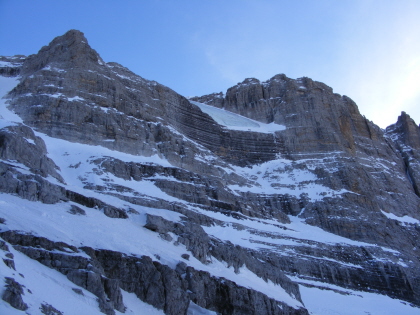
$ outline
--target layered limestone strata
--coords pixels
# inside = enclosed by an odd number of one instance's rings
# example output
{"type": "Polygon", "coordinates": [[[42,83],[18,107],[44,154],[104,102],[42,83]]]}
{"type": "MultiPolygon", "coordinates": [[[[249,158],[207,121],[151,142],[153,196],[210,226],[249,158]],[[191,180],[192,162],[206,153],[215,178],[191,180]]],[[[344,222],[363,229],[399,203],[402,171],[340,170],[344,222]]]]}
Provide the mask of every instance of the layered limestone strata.
{"type": "MultiPolygon", "coordinates": [[[[14,260],[9,257],[8,246],[63,274],[76,285],[97,296],[99,309],[106,314],[124,311],[125,305],[120,291],[133,292],[140,299],[170,314],[186,314],[190,300],[202,308],[224,314],[307,314],[298,286],[313,281],[335,285],[341,288],[382,294],[420,306],[420,253],[418,249],[420,210],[420,134],[419,127],[403,112],[396,124],[382,130],[360,114],[355,103],[348,97],[334,94],[331,88],[308,78],[291,79],[279,74],[265,82],[249,78],[225,92],[187,99],[159,83],[143,79],[117,63],[105,63],[89,45],[81,32],[72,30],[30,56],[1,57],[0,76],[19,78],[19,83],[7,96],[8,107],[21,117],[24,123],[9,123],[0,130],[0,191],[41,204],[70,205],[70,215],[83,218],[90,209],[116,220],[140,220],[134,208],[173,212],[181,216],[180,221],[172,221],[157,214],[147,213],[140,229],[145,229],[174,247],[185,246],[186,252],[175,267],[155,256],[123,253],[105,248],[79,247],[40,236],[29,227],[25,231],[11,230],[6,219],[1,219],[0,232],[6,267],[14,269],[14,260]],[[275,284],[303,306],[294,308],[265,294],[189,265],[189,256],[206,267],[217,261],[239,273],[245,268],[264,281],[275,284]],[[199,108],[193,101],[203,103],[265,123],[283,126],[272,132],[233,130],[199,108]],[[53,160],[45,135],[75,143],[91,145],[92,153],[68,165],[64,164],[65,155],[77,156],[80,152],[64,152],[53,160]],[[332,237],[345,237],[339,242],[296,237],[296,219],[308,229],[318,227],[332,237]],[[120,152],[130,153],[133,161],[128,161],[116,155],[120,152]],[[68,170],[77,174],[77,186],[69,179],[68,170]],[[106,155],[95,155],[99,147],[111,149],[106,155]],[[134,162],[137,156],[148,157],[148,162],[134,162]]],[[[27,307],[21,285],[17,279],[5,279],[7,295],[2,299],[19,310],[27,307]]],[[[53,311],[55,306],[44,303],[39,309],[53,311]]]]}

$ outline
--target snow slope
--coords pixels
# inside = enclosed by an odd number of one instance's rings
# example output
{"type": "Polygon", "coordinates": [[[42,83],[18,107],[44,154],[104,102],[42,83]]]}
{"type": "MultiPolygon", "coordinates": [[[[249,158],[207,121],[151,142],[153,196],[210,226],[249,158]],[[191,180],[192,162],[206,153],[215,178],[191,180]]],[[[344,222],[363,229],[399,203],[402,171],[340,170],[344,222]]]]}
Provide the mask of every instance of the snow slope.
{"type": "Polygon", "coordinates": [[[7,109],[7,99],[4,98],[8,92],[12,90],[19,82],[19,79],[14,77],[10,78],[11,77],[6,77],[0,76],[0,128],[3,128],[9,125],[22,122],[22,119],[17,115],[11,111],[7,109]]]}
{"type": "Polygon", "coordinates": [[[246,131],[250,131],[264,133],[275,133],[273,132],[284,130],[285,126],[272,123],[268,124],[256,121],[234,113],[221,109],[201,103],[194,101],[189,101],[193,104],[197,106],[205,113],[209,115],[219,124],[223,126],[228,129],[235,130],[246,131]]]}
{"type": "MultiPolygon", "coordinates": [[[[122,209],[132,209],[128,219],[118,220],[106,216],[99,210],[78,205],[87,215],[76,215],[69,213],[72,202],[49,204],[25,200],[13,195],[0,193],[0,217],[5,219],[5,224],[0,226],[2,231],[17,230],[79,247],[85,246],[116,251],[139,257],[147,255],[173,268],[181,261],[181,255],[188,253],[185,246],[175,241],[166,241],[156,233],[144,228],[147,214],[157,215],[167,220],[180,223],[183,215],[173,211],[140,206],[102,192],[85,189],[85,182],[104,186],[109,182],[143,193],[149,198],[158,198],[171,202],[183,204],[191,210],[224,222],[224,225],[215,225],[202,228],[213,238],[251,249],[275,249],[279,245],[299,246],[307,241],[314,241],[329,244],[343,244],[361,246],[374,246],[341,237],[306,224],[300,218],[289,216],[291,224],[281,224],[275,220],[241,220],[215,212],[209,212],[165,193],[151,181],[124,180],[108,173],[99,174],[93,161],[99,158],[112,157],[123,161],[171,166],[169,162],[157,156],[145,157],[132,155],[110,150],[103,147],[68,142],[36,132],[45,142],[49,157],[58,165],[65,184],[49,177],[51,182],[87,196],[91,196],[122,209]],[[242,230],[235,228],[234,224],[243,226],[242,230]],[[280,236],[275,239],[268,234],[280,236]],[[261,234],[250,233],[256,230],[261,234]]],[[[406,303],[382,295],[349,290],[319,282],[290,277],[300,284],[303,304],[278,285],[258,277],[244,265],[237,272],[225,262],[212,258],[209,264],[205,264],[191,256],[187,264],[197,270],[207,271],[213,276],[230,280],[241,286],[253,289],[295,308],[305,306],[311,314],[420,314],[419,309],[410,306],[406,303]]],[[[29,307],[27,314],[40,314],[39,304],[51,304],[65,314],[100,314],[95,296],[71,282],[62,274],[43,265],[17,251],[9,244],[10,251],[14,256],[16,271],[0,263],[0,274],[2,278],[11,277],[18,279],[25,289],[23,298],[29,307]],[[83,290],[83,295],[76,293],[73,289],[83,290]]],[[[253,179],[253,186],[230,185],[230,189],[239,192],[256,192],[289,194],[298,197],[304,192],[313,200],[321,200],[325,195],[338,196],[348,191],[334,191],[316,183],[314,175],[307,170],[288,171],[289,161],[279,159],[249,168],[231,167],[233,171],[240,176],[253,179]]],[[[192,102],[228,129],[269,133],[284,130],[284,126],[262,123],[200,103],[192,102]]],[[[127,307],[126,314],[162,314],[164,313],[141,301],[133,293],[123,292],[124,303],[127,307]]],[[[21,119],[6,107],[6,100],[2,99],[0,103],[0,127],[21,123],[21,119]]],[[[0,93],[4,94],[18,83],[17,79],[0,77],[0,93]]],[[[188,315],[215,315],[191,302],[188,315]]],[[[0,302],[0,314],[23,314],[6,303],[0,302]]],[[[7,162],[20,167],[21,171],[30,173],[29,169],[12,161],[7,162]]],[[[406,224],[416,224],[409,218],[398,218],[406,224]]],[[[0,284],[0,296],[6,287],[0,284]]],[[[1,258],[6,259],[4,252],[0,251],[1,258]]],[[[121,192],[122,195],[130,196],[129,192],[121,192]]],[[[390,219],[399,220],[393,216],[388,215],[390,219]]]]}
{"type": "MultiPolygon", "coordinates": [[[[35,235],[46,237],[54,241],[62,241],[78,247],[83,246],[120,251],[130,255],[155,257],[159,254],[161,262],[173,267],[180,261],[174,258],[188,252],[183,245],[174,246],[174,244],[163,240],[154,233],[144,228],[144,213],[150,211],[175,221],[178,214],[165,210],[158,211],[140,207],[135,208],[140,213],[127,220],[117,220],[107,217],[98,210],[84,207],[87,216],[76,216],[69,213],[70,204],[64,203],[46,205],[21,199],[7,194],[0,194],[0,216],[6,219],[7,227],[13,230],[30,231],[35,235]]],[[[82,288],[78,287],[57,271],[48,268],[9,247],[15,256],[16,272],[0,263],[0,272],[2,277],[18,277],[20,282],[26,289],[24,300],[29,305],[28,314],[38,314],[36,307],[42,303],[50,304],[67,314],[101,314],[97,308],[96,297],[82,288]],[[74,293],[73,288],[82,289],[84,296],[74,293]],[[19,276],[18,272],[24,276],[19,276]]],[[[419,309],[412,307],[405,302],[377,294],[349,290],[319,282],[292,278],[296,282],[301,283],[300,288],[304,305],[312,315],[335,314],[340,315],[371,314],[384,315],[405,314],[409,315],[419,314],[419,309]],[[305,284],[315,284],[326,289],[305,286],[305,284]]],[[[195,268],[207,271],[216,276],[231,280],[242,286],[253,288],[287,304],[297,307],[302,305],[291,297],[280,287],[257,277],[244,266],[238,274],[224,263],[215,260],[206,266],[191,256],[189,264],[195,268]]],[[[124,302],[127,308],[126,314],[164,314],[136,298],[134,294],[123,292],[124,302]]],[[[0,303],[0,314],[22,314],[5,303],[0,303]]],[[[321,229],[314,233],[306,232],[302,225],[305,238],[320,240],[321,229]]],[[[206,314],[206,311],[193,307],[189,314],[206,314]]],[[[232,230],[227,230],[230,242],[242,238],[231,234],[232,230]]],[[[215,235],[224,238],[218,230],[215,235]]],[[[339,238],[335,241],[344,241],[339,238]]]]}

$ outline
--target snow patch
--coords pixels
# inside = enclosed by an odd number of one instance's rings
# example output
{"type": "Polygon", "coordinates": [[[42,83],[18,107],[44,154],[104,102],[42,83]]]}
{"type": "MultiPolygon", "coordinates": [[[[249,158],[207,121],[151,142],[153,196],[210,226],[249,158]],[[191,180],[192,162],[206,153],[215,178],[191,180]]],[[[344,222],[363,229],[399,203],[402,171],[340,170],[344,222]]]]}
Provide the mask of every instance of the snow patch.
{"type": "Polygon", "coordinates": [[[118,312],[120,311],[115,311],[117,315],[118,314],[126,314],[124,315],[130,314],[139,315],[137,314],[158,315],[162,315],[166,314],[163,311],[156,308],[151,305],[144,302],[138,298],[135,294],[136,293],[130,293],[121,289],[124,304],[127,308],[124,313],[118,312]]]}
{"type": "MultiPolygon", "coordinates": [[[[176,245],[172,242],[165,241],[156,233],[144,228],[146,221],[146,213],[157,215],[178,223],[182,215],[168,210],[148,208],[131,204],[129,205],[139,214],[130,214],[128,219],[118,220],[105,216],[99,209],[89,208],[79,205],[87,214],[82,216],[76,216],[69,213],[71,203],[44,204],[40,207],[41,203],[25,200],[15,196],[0,193],[0,217],[5,218],[7,224],[4,229],[28,231],[35,235],[45,237],[53,241],[60,241],[77,247],[88,246],[93,248],[113,250],[139,257],[145,255],[151,257],[160,257],[159,261],[164,264],[174,269],[181,259],[181,255],[187,252],[185,246],[180,244],[176,245]]],[[[281,287],[270,281],[266,282],[245,267],[241,267],[239,275],[235,273],[233,267],[228,268],[226,263],[215,259],[209,264],[204,264],[191,256],[187,264],[198,270],[204,270],[217,277],[223,277],[245,287],[256,290],[296,308],[302,307],[301,303],[291,296],[281,287]]],[[[128,207],[127,203],[119,199],[120,207],[128,207]]]]}
{"type": "Polygon", "coordinates": [[[410,224],[415,224],[420,225],[420,221],[411,217],[407,215],[403,216],[404,217],[399,217],[394,214],[385,212],[386,211],[381,210],[382,214],[386,216],[388,219],[395,220],[405,225],[410,224]]]}
{"type": "Polygon", "coordinates": [[[16,67],[12,64],[14,63],[4,61],[0,61],[0,67],[16,67]]]}
{"type": "Polygon", "coordinates": [[[353,315],[357,314],[384,315],[393,315],[397,314],[412,315],[416,315],[420,314],[420,308],[410,306],[409,303],[383,295],[346,289],[325,283],[314,281],[303,280],[298,278],[288,277],[298,282],[325,287],[331,289],[322,289],[318,287],[310,287],[300,284],[299,287],[303,303],[309,312],[309,314],[316,315],[332,314],[337,315],[353,315]],[[338,290],[339,292],[332,290],[338,290]]]}
{"type": "Polygon", "coordinates": [[[246,167],[232,166],[235,173],[245,178],[249,179],[249,185],[245,186],[233,185],[228,186],[231,190],[239,192],[249,192],[267,195],[277,194],[294,196],[298,199],[304,197],[314,201],[321,200],[326,197],[338,197],[344,193],[351,193],[346,189],[337,190],[333,190],[327,187],[317,183],[317,176],[307,168],[302,169],[293,167],[293,161],[280,158],[275,160],[270,161],[250,167],[246,167]]]}
{"type": "Polygon", "coordinates": [[[19,84],[21,78],[13,77],[14,78],[0,76],[0,128],[4,128],[4,127],[12,125],[16,125],[16,123],[23,123],[22,119],[12,111],[7,108],[7,99],[4,98],[7,94],[10,91],[19,84]]]}
{"type": "MultiPolygon", "coordinates": [[[[66,276],[57,271],[47,267],[19,252],[13,249],[13,246],[8,245],[9,250],[13,255],[16,271],[12,270],[2,263],[0,265],[0,272],[1,278],[6,277],[12,278],[20,284],[24,286],[23,290],[24,294],[22,296],[23,300],[29,307],[25,314],[40,314],[40,309],[41,304],[48,304],[65,314],[75,314],[86,315],[95,314],[100,315],[101,313],[98,306],[97,297],[91,293],[68,280],[66,276]],[[72,288],[80,289],[83,295],[75,293],[72,288]]],[[[0,314],[24,314],[21,312],[4,302],[0,304],[0,314]]],[[[3,256],[4,251],[0,251],[0,255],[3,256]]]]}
{"type": "Polygon", "coordinates": [[[217,315],[217,313],[213,311],[208,310],[199,306],[193,302],[191,300],[187,311],[187,315],[217,315]]]}
{"type": "Polygon", "coordinates": [[[249,131],[264,133],[273,133],[277,131],[285,130],[285,126],[272,123],[268,124],[256,121],[234,113],[228,111],[223,109],[218,108],[194,101],[189,102],[197,106],[205,113],[212,117],[218,124],[223,126],[230,130],[249,131]]]}

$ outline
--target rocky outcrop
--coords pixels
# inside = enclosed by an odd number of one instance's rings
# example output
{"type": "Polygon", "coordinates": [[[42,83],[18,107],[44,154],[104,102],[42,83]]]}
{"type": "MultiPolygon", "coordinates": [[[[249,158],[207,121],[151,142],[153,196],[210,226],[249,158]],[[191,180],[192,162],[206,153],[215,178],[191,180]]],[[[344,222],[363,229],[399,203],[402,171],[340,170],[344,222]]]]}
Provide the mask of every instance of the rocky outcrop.
{"type": "MultiPolygon", "coordinates": [[[[127,218],[126,212],[122,209],[115,207],[93,197],[88,197],[70,190],[66,190],[63,186],[54,184],[40,176],[35,174],[27,174],[18,166],[8,163],[0,162],[0,192],[15,194],[25,199],[33,201],[40,201],[47,204],[52,204],[61,201],[71,201],[84,206],[97,209],[101,211],[107,216],[113,218],[127,218]]],[[[80,213],[80,210],[74,210],[80,213]]]]}
{"type": "Polygon", "coordinates": [[[404,160],[407,175],[413,186],[413,188],[417,195],[420,196],[420,129],[412,119],[404,112],[402,112],[398,119],[397,123],[386,128],[386,133],[396,144],[398,149],[404,160]]]}
{"type": "Polygon", "coordinates": [[[62,178],[58,173],[58,168],[52,160],[48,158],[45,144],[43,140],[35,135],[32,129],[23,125],[18,125],[14,126],[10,126],[0,129],[0,158],[3,160],[16,162],[28,167],[32,173],[41,175],[43,177],[51,176],[57,179],[58,181],[63,182],[62,178]]]}
{"type": "MultiPolygon", "coordinates": [[[[101,213],[117,225],[124,221],[168,246],[177,256],[163,259],[151,250],[147,240],[134,253],[115,250],[116,244],[96,246],[71,245],[45,236],[42,230],[35,231],[28,225],[16,225],[10,212],[0,222],[4,266],[12,271],[17,268],[5,242],[28,257],[64,274],[75,286],[73,291],[79,294],[86,290],[96,296],[100,311],[107,314],[126,311],[122,289],[168,314],[187,314],[190,304],[222,314],[309,314],[298,286],[303,285],[326,289],[359,291],[382,294],[420,306],[420,252],[418,248],[420,213],[420,128],[403,112],[397,123],[383,131],[360,114],[356,105],[350,98],[336,94],[326,85],[308,78],[292,79],[280,74],[264,82],[249,78],[223,93],[216,93],[189,100],[157,82],[143,79],[117,63],[105,63],[80,31],[72,30],[54,40],[32,56],[1,57],[0,76],[19,78],[19,83],[7,96],[8,107],[22,118],[23,123],[7,122],[0,131],[0,192],[28,200],[40,207],[44,204],[56,204],[65,209],[61,215],[80,223],[101,213]],[[193,102],[208,104],[262,122],[285,126],[272,132],[233,130],[221,125],[193,102]],[[211,272],[212,268],[225,268],[226,274],[249,273],[266,284],[270,283],[301,307],[294,307],[251,284],[246,286],[211,272]],[[67,165],[47,150],[48,139],[45,135],[92,146],[83,146],[91,155],[72,154],[71,165],[67,165]],[[97,145],[114,151],[96,154],[97,145]],[[315,228],[314,236],[301,236],[305,230],[315,228]],[[321,231],[324,238],[316,238],[321,231]]],[[[9,276],[2,299],[19,309],[26,309],[21,285],[9,276]]],[[[38,309],[45,314],[61,314],[61,310],[45,302],[38,309]]]]}
{"type": "Polygon", "coordinates": [[[7,77],[15,77],[19,75],[21,71],[22,64],[26,58],[26,56],[20,55],[15,55],[17,56],[8,57],[4,56],[0,56],[0,76],[7,77]]]}
{"type": "Polygon", "coordinates": [[[22,66],[21,83],[9,94],[13,98],[11,106],[24,120],[28,124],[52,136],[73,141],[105,146],[115,150],[136,154],[151,155],[156,153],[165,157],[176,165],[196,170],[205,168],[202,163],[190,158],[198,153],[196,146],[182,137],[179,133],[210,150],[223,159],[238,165],[247,165],[274,159],[278,150],[275,139],[272,135],[224,130],[210,117],[186,99],[172,90],[153,81],[146,80],[115,63],[105,64],[96,52],[91,49],[82,33],[75,31],[70,31],[39,50],[37,54],[29,56],[22,66]]]}
{"type": "Polygon", "coordinates": [[[388,127],[387,130],[387,134],[396,136],[395,140],[400,141],[404,145],[416,150],[420,150],[420,131],[419,127],[409,115],[404,112],[402,112],[398,119],[397,123],[388,127]]]}
{"type": "Polygon", "coordinates": [[[56,309],[56,308],[49,304],[45,303],[46,304],[41,304],[41,305],[40,309],[42,314],[49,315],[63,315],[63,313],[56,309]]]}
{"type": "MultiPolygon", "coordinates": [[[[190,300],[204,308],[224,314],[308,314],[303,308],[295,309],[283,303],[274,300],[256,291],[239,286],[233,282],[225,279],[212,276],[207,272],[198,271],[180,262],[174,270],[146,256],[138,258],[107,250],[96,250],[86,247],[78,249],[73,246],[61,243],[55,243],[42,238],[20,234],[14,231],[0,233],[1,237],[14,245],[14,248],[45,265],[55,269],[66,275],[69,280],[91,292],[97,296],[100,309],[106,314],[115,314],[114,309],[124,313],[125,308],[120,289],[135,293],[137,297],[159,309],[165,310],[165,314],[185,314],[190,300]],[[85,258],[83,253],[89,254],[90,259],[85,258]],[[81,252],[80,256],[73,254],[81,252]]],[[[19,299],[22,290],[11,289],[14,293],[12,301],[19,299]]],[[[14,282],[14,287],[21,288],[14,282]]],[[[6,297],[10,300],[8,292],[6,297]]]]}
{"type": "MultiPolygon", "coordinates": [[[[263,196],[273,204],[284,204],[285,200],[292,208],[283,210],[290,214],[296,215],[305,209],[301,214],[307,222],[337,234],[354,239],[376,243],[384,243],[384,239],[375,237],[381,235],[383,227],[369,224],[369,228],[363,228],[363,233],[357,232],[360,228],[359,216],[370,217],[366,220],[383,220],[382,210],[401,216],[408,215],[418,219],[420,203],[417,186],[410,184],[419,172],[415,170],[407,172],[406,159],[402,159],[398,144],[390,140],[382,130],[360,114],[356,105],[350,98],[333,93],[332,89],[324,84],[307,78],[291,79],[283,75],[277,75],[264,83],[256,79],[247,79],[227,91],[225,97],[221,94],[213,94],[190,99],[228,110],[262,122],[285,125],[286,129],[275,133],[278,152],[282,157],[292,160],[295,168],[306,169],[316,174],[318,182],[337,191],[343,189],[349,192],[342,198],[324,198],[321,203],[308,203],[303,199],[280,196],[263,196]]],[[[406,141],[416,143],[419,131],[417,126],[413,122],[402,128],[410,131],[405,137],[406,141]]],[[[261,196],[247,194],[244,198],[257,199],[261,196]]],[[[387,242],[393,242],[390,237],[387,242]]]]}
{"type": "Polygon", "coordinates": [[[299,154],[306,153],[314,153],[338,151],[354,155],[357,150],[365,151],[376,144],[378,139],[382,139],[382,133],[379,128],[375,126],[360,114],[356,105],[350,98],[333,93],[332,89],[324,84],[307,78],[291,79],[282,74],[275,76],[268,81],[262,82],[256,79],[247,79],[235,86],[228,89],[224,98],[219,94],[213,94],[200,97],[190,98],[192,100],[223,108],[229,111],[266,123],[274,123],[286,126],[286,130],[276,133],[277,140],[283,148],[281,152],[292,159],[298,159],[299,154]]]}
{"type": "Polygon", "coordinates": [[[22,297],[23,293],[24,295],[22,285],[17,282],[12,278],[6,277],[5,279],[6,285],[6,289],[3,294],[2,299],[13,307],[19,310],[24,311],[28,309],[28,308],[27,304],[23,301],[22,297]]]}

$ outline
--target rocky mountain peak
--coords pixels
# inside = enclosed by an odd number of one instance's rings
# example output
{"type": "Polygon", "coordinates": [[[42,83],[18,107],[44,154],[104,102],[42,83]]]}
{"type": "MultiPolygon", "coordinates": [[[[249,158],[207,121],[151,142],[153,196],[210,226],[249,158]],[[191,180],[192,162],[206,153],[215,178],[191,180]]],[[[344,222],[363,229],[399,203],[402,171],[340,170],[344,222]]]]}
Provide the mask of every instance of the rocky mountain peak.
{"type": "Polygon", "coordinates": [[[400,141],[406,145],[414,149],[420,149],[420,129],[418,125],[414,121],[406,112],[402,111],[396,123],[386,128],[387,133],[392,134],[398,137],[400,141]]]}
{"type": "Polygon", "coordinates": [[[385,135],[394,141],[402,156],[405,165],[406,173],[416,194],[420,197],[420,130],[418,125],[414,121],[406,112],[402,111],[401,115],[398,118],[397,122],[387,127],[385,131],[385,135]]]}
{"type": "Polygon", "coordinates": [[[149,304],[168,315],[207,314],[306,315],[312,313],[342,313],[357,303],[358,310],[347,313],[417,314],[420,303],[420,151],[419,128],[405,112],[396,124],[384,131],[362,116],[352,99],[334,93],[330,87],[309,78],[292,79],[281,73],[266,81],[249,78],[221,93],[188,99],[159,83],[144,79],[116,63],[104,63],[80,31],[71,30],[29,57],[0,57],[1,90],[8,100],[0,98],[0,281],[4,285],[0,313],[9,314],[11,308],[26,309],[26,314],[75,314],[146,313],[149,304]],[[341,303],[324,303],[336,299],[341,303]]]}
{"type": "MultiPolygon", "coordinates": [[[[295,79],[288,78],[285,74],[277,74],[268,80],[263,82],[255,78],[248,78],[234,86],[230,87],[227,91],[225,96],[218,94],[212,94],[191,98],[192,100],[205,103],[217,107],[222,108],[265,123],[269,123],[274,122],[280,124],[286,123],[287,118],[297,114],[301,115],[306,112],[310,112],[312,117],[320,117],[322,120],[326,115],[335,114],[335,113],[324,112],[334,110],[330,105],[331,103],[339,104],[342,98],[339,94],[334,94],[332,88],[323,83],[315,81],[307,77],[295,79]]],[[[353,101],[347,97],[343,97],[344,102],[341,103],[353,114],[360,115],[353,101]]],[[[338,106],[334,107],[339,110],[338,106]]]]}
{"type": "Polygon", "coordinates": [[[38,53],[28,57],[23,66],[22,73],[24,75],[29,75],[39,70],[49,66],[51,67],[72,68],[84,68],[88,63],[103,64],[104,62],[96,51],[89,46],[88,42],[83,33],[77,30],[70,30],[63,35],[55,38],[49,45],[42,47],[38,53]]]}
{"type": "Polygon", "coordinates": [[[355,154],[357,145],[356,139],[363,139],[369,142],[381,137],[381,131],[362,116],[359,111],[356,104],[348,97],[335,94],[331,88],[325,84],[306,77],[292,79],[283,74],[279,74],[266,81],[262,82],[254,78],[249,78],[228,89],[225,96],[218,94],[212,94],[194,98],[192,100],[227,110],[264,123],[272,123],[287,126],[286,130],[278,135],[278,141],[284,149],[281,153],[294,152],[304,152],[345,150],[350,153],[355,154]]]}

